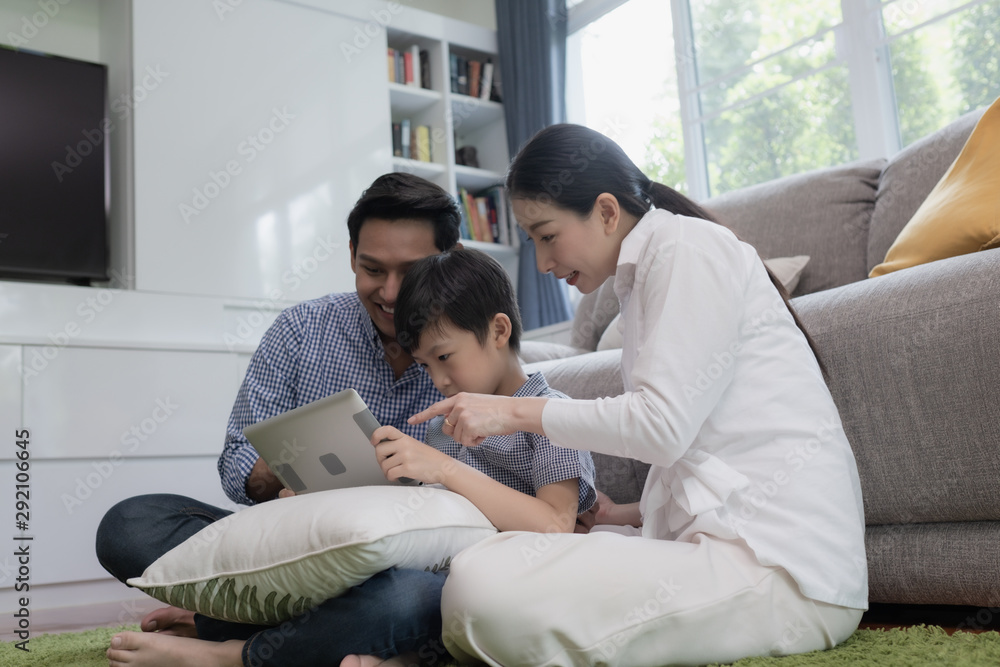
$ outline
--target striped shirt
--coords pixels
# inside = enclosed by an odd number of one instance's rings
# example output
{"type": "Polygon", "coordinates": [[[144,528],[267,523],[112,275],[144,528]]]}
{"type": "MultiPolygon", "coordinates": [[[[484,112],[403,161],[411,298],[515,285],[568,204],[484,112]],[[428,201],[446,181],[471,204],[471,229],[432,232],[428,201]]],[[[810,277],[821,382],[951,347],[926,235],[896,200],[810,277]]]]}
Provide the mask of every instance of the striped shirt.
{"type": "MultiPolygon", "coordinates": [[[[594,466],[590,452],[568,449],[554,444],[545,436],[524,432],[488,437],[478,447],[463,447],[442,431],[444,417],[439,415],[430,421],[425,440],[427,444],[476,469],[503,484],[528,495],[535,496],[538,489],[546,485],[574,478],[579,478],[578,512],[582,513],[590,509],[596,500],[594,485],[594,466]]],[[[530,397],[567,398],[565,394],[549,387],[542,373],[532,373],[513,397],[530,397]]]]}
{"type": "Polygon", "coordinates": [[[217,464],[225,494],[236,503],[251,505],[255,503],[246,494],[246,482],[259,455],[242,434],[244,427],[348,388],[355,388],[381,425],[390,425],[419,440],[425,436],[427,424],[411,425],[405,420],[443,398],[425,372],[417,364],[411,364],[398,380],[386,358],[387,354],[372,320],[355,292],[328,295],[298,304],[283,311],[265,334],[252,358],[229,419],[224,449],[217,464]]]}

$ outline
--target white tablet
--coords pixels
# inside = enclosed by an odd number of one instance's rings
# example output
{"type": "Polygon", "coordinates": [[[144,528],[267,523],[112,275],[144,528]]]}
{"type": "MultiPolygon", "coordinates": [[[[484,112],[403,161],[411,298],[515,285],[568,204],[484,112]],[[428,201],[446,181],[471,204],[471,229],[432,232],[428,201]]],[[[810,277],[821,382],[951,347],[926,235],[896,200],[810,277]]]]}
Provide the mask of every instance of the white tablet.
{"type": "Polygon", "coordinates": [[[374,448],[370,443],[370,436],[380,425],[354,388],[342,391],[246,427],[242,432],[282,483],[295,494],[349,487],[396,484],[387,480],[376,460],[374,448]]]}

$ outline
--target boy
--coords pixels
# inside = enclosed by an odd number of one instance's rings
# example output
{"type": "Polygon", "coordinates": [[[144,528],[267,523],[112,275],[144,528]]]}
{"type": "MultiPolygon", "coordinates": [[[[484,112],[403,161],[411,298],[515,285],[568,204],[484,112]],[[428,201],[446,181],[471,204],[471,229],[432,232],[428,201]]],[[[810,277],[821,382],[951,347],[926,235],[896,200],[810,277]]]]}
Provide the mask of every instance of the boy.
{"type": "MultiPolygon", "coordinates": [[[[513,289],[503,267],[483,252],[461,248],[423,259],[412,267],[401,287],[394,318],[398,342],[429,375],[439,391],[447,397],[462,392],[508,396],[566,397],[548,386],[540,372],[527,377],[518,358],[521,324],[513,289]]],[[[409,477],[427,483],[439,483],[471,500],[501,531],[573,532],[578,514],[590,509],[595,500],[593,460],[587,453],[555,446],[546,437],[522,432],[490,438],[473,448],[462,447],[445,433],[446,421],[441,415],[430,422],[424,444],[389,425],[376,430],[372,439],[380,465],[388,478],[409,477]]]]}
{"type": "MultiPolygon", "coordinates": [[[[514,396],[566,397],[548,386],[540,372],[526,376],[518,358],[521,324],[513,288],[502,266],[483,252],[461,248],[420,260],[409,270],[400,287],[394,319],[398,342],[428,374],[440,392],[448,397],[461,392],[514,396]]],[[[425,444],[391,426],[382,426],[372,434],[377,459],[389,480],[407,477],[429,484],[440,484],[472,501],[500,531],[574,532],[578,514],[590,510],[596,499],[593,462],[589,453],[554,446],[546,437],[522,432],[489,438],[473,448],[461,446],[444,433],[446,419],[439,415],[428,424],[425,444]]],[[[412,654],[388,659],[372,656],[347,656],[340,667],[402,667],[415,661],[412,654]]]]}

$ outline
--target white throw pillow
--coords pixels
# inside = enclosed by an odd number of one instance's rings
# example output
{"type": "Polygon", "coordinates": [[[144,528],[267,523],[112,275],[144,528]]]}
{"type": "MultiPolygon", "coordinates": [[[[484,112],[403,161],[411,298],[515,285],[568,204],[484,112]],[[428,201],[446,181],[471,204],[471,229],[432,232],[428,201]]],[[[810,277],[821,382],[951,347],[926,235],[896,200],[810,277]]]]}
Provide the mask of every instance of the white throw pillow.
{"type": "MultiPolygon", "coordinates": [[[[794,256],[792,257],[782,257],[763,260],[765,264],[784,286],[790,295],[797,286],[803,271],[810,258],[809,256],[794,256]]],[[[619,327],[621,315],[617,315],[608,325],[598,342],[596,350],[619,349],[623,346],[623,334],[619,327]]]]}
{"type": "Polygon", "coordinates": [[[784,286],[789,295],[793,293],[799,282],[802,273],[806,265],[810,259],[810,256],[800,255],[801,256],[783,257],[774,258],[763,260],[765,264],[784,286]]]}
{"type": "Polygon", "coordinates": [[[379,572],[394,567],[436,571],[449,568],[452,557],[465,548],[498,531],[467,498],[442,488],[413,486],[370,486],[306,494],[270,501],[241,510],[205,528],[152,563],[141,576],[126,582],[165,603],[218,619],[273,626],[302,613],[318,603],[342,593],[379,572]]]}

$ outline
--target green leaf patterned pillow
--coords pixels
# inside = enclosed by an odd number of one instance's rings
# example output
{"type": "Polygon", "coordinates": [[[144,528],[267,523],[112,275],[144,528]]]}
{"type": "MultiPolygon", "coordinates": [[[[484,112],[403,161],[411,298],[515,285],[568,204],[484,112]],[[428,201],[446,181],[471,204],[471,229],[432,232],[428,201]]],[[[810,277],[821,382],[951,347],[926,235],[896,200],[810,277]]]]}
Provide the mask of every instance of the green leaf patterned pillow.
{"type": "Polygon", "coordinates": [[[313,493],[275,500],[245,509],[207,527],[159,558],[138,578],[129,579],[127,583],[168,604],[223,620],[273,626],[307,611],[317,603],[340,594],[377,573],[393,567],[439,571],[449,567],[453,555],[498,531],[468,499],[442,488],[405,486],[370,486],[313,493]]]}

